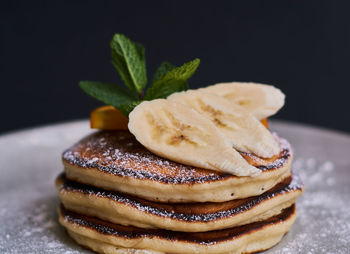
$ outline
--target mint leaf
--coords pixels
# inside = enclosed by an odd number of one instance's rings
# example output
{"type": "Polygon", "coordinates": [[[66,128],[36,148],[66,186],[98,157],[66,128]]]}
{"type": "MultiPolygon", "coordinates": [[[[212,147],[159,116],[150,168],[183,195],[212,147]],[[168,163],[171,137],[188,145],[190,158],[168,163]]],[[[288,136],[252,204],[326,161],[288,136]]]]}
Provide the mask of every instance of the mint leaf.
{"type": "Polygon", "coordinates": [[[145,55],[145,48],[140,44],[131,40],[123,34],[115,34],[110,43],[112,63],[119,74],[124,83],[127,88],[123,88],[110,83],[105,83],[93,81],[82,81],[78,84],[84,92],[93,97],[109,105],[116,107],[127,116],[139,104],[144,100],[151,100],[159,98],[165,98],[175,92],[183,91],[188,89],[187,81],[194,73],[199,66],[200,60],[196,59],[184,64],[183,66],[177,67],[167,62],[162,62],[155,73],[149,88],[144,96],[143,91],[147,84],[146,62],[145,55]]]}
{"type": "Polygon", "coordinates": [[[114,106],[118,108],[122,105],[132,101],[137,100],[137,95],[123,88],[111,83],[105,83],[93,81],[79,81],[79,85],[82,90],[89,95],[105,103],[106,104],[114,106]]]}
{"type": "Polygon", "coordinates": [[[147,100],[151,100],[159,98],[166,98],[170,95],[176,92],[185,91],[189,89],[188,85],[186,80],[179,80],[173,79],[175,80],[168,80],[168,81],[161,84],[161,86],[151,86],[147,91],[144,99],[147,100]]]}
{"type": "Polygon", "coordinates": [[[135,101],[128,102],[124,104],[119,106],[119,109],[124,115],[128,117],[129,113],[138,105],[143,102],[139,100],[135,101]]]}
{"type": "Polygon", "coordinates": [[[200,59],[196,59],[187,63],[186,63],[179,67],[169,68],[171,69],[164,74],[157,80],[154,81],[153,85],[157,83],[160,83],[169,80],[173,79],[182,80],[186,80],[190,78],[194,73],[198,67],[200,63],[200,59]]]}
{"type": "Polygon", "coordinates": [[[111,48],[112,63],[118,72],[125,84],[132,90],[137,91],[140,95],[143,89],[147,83],[147,76],[146,69],[145,52],[144,47],[140,44],[132,41],[124,35],[120,34],[115,34],[110,44],[111,48]]]}
{"type": "Polygon", "coordinates": [[[169,71],[174,68],[176,67],[170,63],[166,61],[165,61],[160,64],[160,65],[157,69],[154,75],[152,80],[152,84],[156,81],[160,79],[169,71]]]}
{"type": "Polygon", "coordinates": [[[161,64],[161,65],[157,70],[153,79],[152,84],[146,92],[145,99],[150,100],[160,98],[165,98],[171,94],[177,92],[183,91],[188,89],[187,81],[194,73],[198,67],[200,63],[200,59],[196,59],[189,62],[179,67],[174,67],[170,64],[165,62],[161,64]]]}
{"type": "MultiPolygon", "coordinates": [[[[145,50],[143,45],[142,44],[137,42],[133,42],[135,46],[135,47],[140,59],[142,60],[140,61],[144,61],[144,65],[146,66],[145,50]]],[[[147,84],[147,79],[146,82],[147,84]]],[[[145,68],[146,70],[146,67],[145,68]]]]}
{"type": "Polygon", "coordinates": [[[113,61],[112,59],[112,64],[115,68],[119,74],[125,85],[132,91],[136,91],[132,80],[128,72],[127,67],[125,62],[116,52],[112,50],[111,54],[113,61]]]}

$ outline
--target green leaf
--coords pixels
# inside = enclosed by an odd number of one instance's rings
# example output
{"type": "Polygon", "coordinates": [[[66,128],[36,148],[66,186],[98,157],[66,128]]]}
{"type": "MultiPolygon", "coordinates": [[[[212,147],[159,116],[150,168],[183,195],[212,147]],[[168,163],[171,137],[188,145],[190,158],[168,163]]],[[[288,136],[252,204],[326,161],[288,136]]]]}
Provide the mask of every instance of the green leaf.
{"type": "Polygon", "coordinates": [[[174,68],[176,68],[176,66],[175,66],[170,63],[166,61],[165,61],[161,63],[161,64],[157,69],[154,75],[152,80],[152,84],[163,77],[167,72],[174,68]]]}
{"type": "Polygon", "coordinates": [[[137,91],[140,95],[143,89],[147,83],[147,76],[146,69],[145,52],[144,47],[140,44],[132,41],[124,35],[120,34],[115,34],[110,44],[111,48],[112,63],[118,72],[125,84],[132,90],[137,91]]]}
{"type": "Polygon", "coordinates": [[[151,95],[146,93],[145,100],[151,100],[159,98],[166,98],[170,95],[177,92],[185,91],[189,89],[187,82],[188,81],[180,80],[169,80],[160,88],[152,93],[151,95]]]}
{"type": "Polygon", "coordinates": [[[136,90],[129,74],[127,68],[125,61],[121,58],[113,51],[111,52],[112,58],[112,64],[115,68],[119,74],[125,85],[132,91],[136,91],[136,90]]]}
{"type": "Polygon", "coordinates": [[[179,67],[174,67],[170,64],[165,62],[161,64],[161,65],[157,70],[155,74],[153,79],[152,84],[146,92],[145,99],[150,100],[160,98],[165,98],[171,94],[177,92],[183,91],[188,89],[187,81],[194,73],[198,67],[200,63],[200,59],[196,59],[189,62],[179,67]]]}
{"type": "Polygon", "coordinates": [[[136,101],[132,101],[124,104],[119,107],[119,109],[124,115],[128,117],[129,113],[138,105],[143,102],[139,100],[136,101]]]}
{"type": "Polygon", "coordinates": [[[89,95],[109,105],[115,106],[117,108],[124,104],[137,99],[137,95],[123,88],[111,83],[105,83],[93,81],[79,81],[79,85],[82,90],[89,95]]]}
{"type": "Polygon", "coordinates": [[[144,65],[146,61],[145,54],[145,50],[144,46],[140,43],[136,42],[133,42],[134,44],[139,57],[142,60],[140,61],[144,61],[144,65]]]}

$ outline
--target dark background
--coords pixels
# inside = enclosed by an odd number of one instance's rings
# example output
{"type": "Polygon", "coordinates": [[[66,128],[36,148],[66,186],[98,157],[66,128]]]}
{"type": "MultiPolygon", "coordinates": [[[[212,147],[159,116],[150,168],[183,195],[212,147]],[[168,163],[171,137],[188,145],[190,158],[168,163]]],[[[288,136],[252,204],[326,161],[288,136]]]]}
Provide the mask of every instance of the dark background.
{"type": "Polygon", "coordinates": [[[88,117],[91,110],[102,104],[82,93],[77,84],[79,80],[111,81],[121,83],[110,62],[109,42],[115,32],[120,32],[145,45],[149,80],[160,61],[167,60],[178,66],[198,56],[202,64],[190,82],[192,88],[224,81],[253,81],[277,85],[287,96],[286,105],[275,118],[311,124],[350,132],[349,96],[350,24],[349,6],[338,1],[210,1],[135,1],[59,1],[33,2],[8,1],[0,7],[1,35],[1,54],[0,58],[1,96],[0,105],[1,113],[0,132],[55,122],[88,117]]]}

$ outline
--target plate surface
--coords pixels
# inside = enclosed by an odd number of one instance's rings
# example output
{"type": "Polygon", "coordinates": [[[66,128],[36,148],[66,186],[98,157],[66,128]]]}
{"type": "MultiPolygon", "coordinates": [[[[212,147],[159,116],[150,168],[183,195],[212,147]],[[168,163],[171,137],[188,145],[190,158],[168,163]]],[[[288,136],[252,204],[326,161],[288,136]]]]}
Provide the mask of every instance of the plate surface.
{"type": "MultiPolygon", "coordinates": [[[[67,148],[91,131],[87,121],[78,121],[33,129],[0,136],[0,247],[0,253],[64,253],[68,254],[83,253],[91,253],[75,244],[58,224],[57,219],[56,208],[59,203],[53,181],[57,174],[62,171],[60,156],[63,150],[67,148]]],[[[293,169],[300,174],[304,181],[306,187],[305,192],[297,203],[298,217],[292,229],[278,245],[263,253],[350,253],[350,135],[284,122],[271,121],[271,128],[281,136],[288,139],[294,148],[295,154],[293,169]]]]}

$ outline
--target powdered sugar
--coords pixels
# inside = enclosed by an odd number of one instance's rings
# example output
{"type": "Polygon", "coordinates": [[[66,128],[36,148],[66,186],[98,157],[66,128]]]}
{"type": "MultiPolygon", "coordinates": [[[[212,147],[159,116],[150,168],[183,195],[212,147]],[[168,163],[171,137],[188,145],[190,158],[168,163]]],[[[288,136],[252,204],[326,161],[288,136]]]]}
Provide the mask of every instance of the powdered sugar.
{"type": "MultiPolygon", "coordinates": [[[[67,162],[71,164],[86,168],[93,168],[119,176],[126,176],[141,179],[147,179],[164,183],[181,184],[202,183],[208,181],[215,181],[225,179],[233,176],[228,174],[201,169],[173,162],[164,158],[157,156],[146,149],[139,143],[136,140],[133,135],[128,132],[97,132],[87,137],[63,153],[63,159],[67,162]]],[[[258,168],[264,171],[281,167],[287,162],[291,155],[290,145],[285,139],[279,139],[281,150],[280,156],[272,162],[264,162],[262,159],[250,154],[242,153],[244,157],[248,157],[256,162],[260,162],[258,168]]]]}
{"type": "Polygon", "coordinates": [[[292,254],[297,253],[350,253],[350,199],[349,195],[350,191],[350,186],[343,186],[338,189],[336,174],[334,174],[335,166],[331,161],[321,161],[314,158],[309,158],[305,159],[299,158],[294,163],[294,170],[298,172],[303,178],[305,185],[305,191],[303,195],[297,202],[297,220],[291,231],[276,249],[273,253],[288,253],[292,254]],[[330,247],[337,246],[337,248],[330,247]]]}
{"type": "Polygon", "coordinates": [[[76,226],[82,226],[91,229],[96,233],[105,235],[116,236],[126,239],[151,238],[150,239],[158,238],[186,244],[215,245],[220,244],[220,242],[228,243],[232,240],[234,240],[252,232],[259,231],[264,228],[274,224],[277,224],[290,219],[295,210],[295,206],[293,205],[278,215],[269,218],[263,221],[249,224],[242,226],[219,230],[220,231],[209,231],[204,233],[206,237],[203,237],[203,232],[196,232],[192,233],[158,229],[134,228],[134,230],[130,230],[131,226],[124,226],[110,223],[67,210],[62,205],[60,208],[60,212],[64,219],[64,223],[74,224],[76,226]]]}
{"type": "Polygon", "coordinates": [[[217,208],[215,204],[207,203],[205,207],[202,205],[193,203],[189,204],[190,208],[183,204],[167,204],[163,206],[131,196],[121,193],[112,191],[108,191],[91,186],[82,184],[66,179],[62,176],[63,183],[60,188],[62,190],[75,192],[79,192],[86,195],[100,197],[107,198],[116,202],[116,204],[131,206],[135,207],[139,211],[141,211],[158,216],[186,222],[204,222],[215,221],[226,218],[231,217],[246,211],[278,195],[282,195],[290,193],[296,190],[301,190],[302,188],[301,178],[294,174],[293,179],[290,183],[286,182],[279,184],[274,188],[257,197],[248,199],[243,202],[239,201],[232,201],[226,202],[225,209],[222,207],[217,208]]]}
{"type": "MultiPolygon", "coordinates": [[[[0,138],[0,160],[2,164],[0,182],[0,253],[49,253],[68,254],[87,253],[91,252],[81,248],[67,236],[66,232],[58,225],[56,209],[59,203],[53,182],[55,177],[62,169],[59,153],[74,142],[89,132],[88,121],[81,121],[67,124],[42,128],[14,134],[0,138]]],[[[344,135],[340,136],[330,132],[321,132],[314,128],[310,129],[291,124],[282,124],[274,122],[275,129],[289,140],[297,152],[294,167],[301,174],[305,184],[305,191],[297,204],[298,213],[296,222],[292,229],[276,247],[263,253],[280,253],[304,254],[325,253],[346,254],[350,253],[350,238],[349,217],[350,205],[349,158],[342,155],[350,150],[350,139],[344,135]]]]}
{"type": "Polygon", "coordinates": [[[96,133],[64,152],[63,158],[70,163],[88,168],[98,168],[99,170],[121,176],[126,176],[135,177],[141,179],[148,179],[165,183],[182,184],[182,183],[203,182],[210,179],[212,181],[225,178],[229,176],[228,174],[214,173],[205,170],[199,171],[192,167],[173,162],[155,155],[143,148],[130,133],[126,132],[102,132],[96,133]]]}
{"type": "Polygon", "coordinates": [[[0,228],[0,253],[38,253],[38,247],[42,248],[40,253],[65,253],[76,254],[80,253],[81,248],[77,248],[69,250],[68,246],[73,244],[70,240],[64,239],[60,239],[59,235],[63,234],[63,231],[58,224],[56,212],[56,207],[58,203],[56,198],[52,198],[55,194],[54,191],[44,192],[36,190],[32,188],[28,188],[6,194],[6,199],[0,197],[1,216],[0,220],[2,221],[0,228]],[[45,196],[51,192],[51,198],[45,196]],[[24,202],[16,202],[19,199],[24,202]]]}

